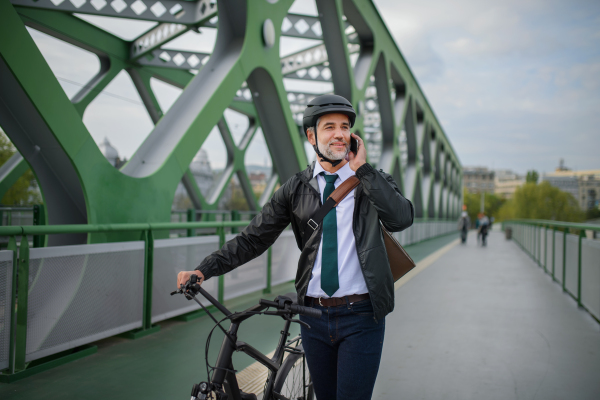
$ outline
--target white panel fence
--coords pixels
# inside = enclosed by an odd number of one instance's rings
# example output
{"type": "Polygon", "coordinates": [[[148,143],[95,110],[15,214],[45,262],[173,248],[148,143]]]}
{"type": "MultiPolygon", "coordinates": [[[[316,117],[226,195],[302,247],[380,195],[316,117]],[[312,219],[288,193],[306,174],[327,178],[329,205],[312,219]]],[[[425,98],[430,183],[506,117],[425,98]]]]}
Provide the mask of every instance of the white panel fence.
{"type": "Polygon", "coordinates": [[[554,280],[562,286],[564,291],[570,294],[579,304],[590,312],[596,319],[600,320],[600,240],[593,238],[593,232],[600,229],[588,225],[556,223],[554,226],[550,220],[546,223],[509,222],[504,223],[505,228],[512,228],[512,237],[554,280]],[[580,232],[578,234],[569,233],[570,231],[580,232]]]}
{"type": "MultiPolygon", "coordinates": [[[[16,284],[13,251],[0,251],[0,370],[9,367],[11,341],[23,343],[12,348],[21,364],[84,345],[107,337],[140,328],[148,329],[156,322],[195,311],[200,308],[195,302],[186,300],[184,296],[169,296],[176,287],[177,272],[194,269],[207,256],[220,248],[220,235],[153,240],[150,248],[147,240],[140,241],[29,249],[27,281],[18,283],[28,293],[22,300],[22,318],[27,320],[25,330],[16,330],[16,318],[12,319],[11,310],[19,299],[12,291],[16,284]],[[152,281],[151,291],[146,289],[146,281],[152,281]],[[153,259],[152,266],[147,266],[147,259],[153,259]]],[[[202,287],[215,297],[225,301],[295,280],[298,260],[300,253],[293,232],[287,229],[280,236],[271,249],[245,265],[232,271],[221,278],[216,277],[205,282],[202,287]]],[[[403,246],[457,231],[456,221],[417,221],[412,227],[395,235],[403,246]]],[[[597,254],[587,251],[585,255],[586,259],[598,259],[597,254]]],[[[586,286],[584,292],[596,293],[592,287],[586,286]]],[[[226,235],[228,241],[236,235],[226,235]]]]}

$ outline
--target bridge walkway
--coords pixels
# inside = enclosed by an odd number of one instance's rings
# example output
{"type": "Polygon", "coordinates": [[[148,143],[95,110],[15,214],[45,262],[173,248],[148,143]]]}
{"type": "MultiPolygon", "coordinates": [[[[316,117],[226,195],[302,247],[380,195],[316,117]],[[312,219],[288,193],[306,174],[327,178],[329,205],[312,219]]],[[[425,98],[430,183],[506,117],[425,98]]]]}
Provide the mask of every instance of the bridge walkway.
{"type": "Polygon", "coordinates": [[[491,232],[487,247],[478,246],[475,234],[470,234],[466,245],[456,245],[396,292],[396,310],[388,316],[382,363],[373,399],[438,399],[451,400],[484,399],[488,400],[529,399],[600,399],[600,325],[569,296],[514,242],[505,240],[501,232],[491,232]]]}
{"type": "MultiPolygon", "coordinates": [[[[396,310],[386,318],[386,337],[382,363],[373,399],[600,399],[600,325],[581,309],[513,242],[507,242],[499,232],[492,232],[487,248],[478,247],[472,234],[466,246],[458,245],[455,234],[432,240],[406,248],[418,264],[419,273],[396,290],[396,310]]],[[[100,342],[97,354],[10,384],[0,384],[0,397],[4,400],[43,399],[188,399],[192,383],[205,379],[204,344],[212,323],[204,317],[190,322],[164,321],[158,333],[133,341],[113,337],[100,342]]],[[[240,337],[264,352],[272,351],[281,323],[277,318],[255,317],[240,332],[240,337]]],[[[239,310],[256,302],[256,296],[248,296],[228,306],[239,310]]],[[[236,367],[241,370],[254,361],[242,354],[237,354],[236,367]]],[[[215,331],[210,358],[214,360],[222,335],[215,331]]],[[[293,285],[277,287],[279,294],[291,290],[293,285]]]]}

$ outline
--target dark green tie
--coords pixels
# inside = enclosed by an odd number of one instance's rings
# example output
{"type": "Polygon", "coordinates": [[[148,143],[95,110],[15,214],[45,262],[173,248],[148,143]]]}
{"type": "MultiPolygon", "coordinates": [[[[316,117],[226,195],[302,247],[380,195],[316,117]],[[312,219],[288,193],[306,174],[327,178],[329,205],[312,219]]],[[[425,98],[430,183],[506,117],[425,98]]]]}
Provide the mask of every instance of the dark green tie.
{"type": "MultiPolygon", "coordinates": [[[[338,257],[337,234],[337,228],[336,209],[332,208],[323,220],[323,241],[322,252],[321,275],[321,288],[330,297],[336,292],[339,287],[338,272],[338,257]]],[[[327,183],[324,190],[323,204],[330,195],[335,189],[334,183],[338,177],[337,173],[330,175],[323,175],[327,183]]]]}

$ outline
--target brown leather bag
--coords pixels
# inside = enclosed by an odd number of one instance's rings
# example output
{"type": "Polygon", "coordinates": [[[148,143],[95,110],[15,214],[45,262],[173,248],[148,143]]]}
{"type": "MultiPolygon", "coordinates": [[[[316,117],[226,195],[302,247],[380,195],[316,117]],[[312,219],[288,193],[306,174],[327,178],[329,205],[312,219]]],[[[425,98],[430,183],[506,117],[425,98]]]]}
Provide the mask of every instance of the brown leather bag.
{"type": "Polygon", "coordinates": [[[412,259],[400,244],[386,228],[381,225],[384,241],[392,274],[395,282],[397,281],[416,266],[416,265],[412,259]]]}
{"type": "MultiPolygon", "coordinates": [[[[384,226],[380,224],[392,275],[395,282],[415,267],[415,263],[412,259],[406,252],[400,244],[384,226]]],[[[312,232],[308,228],[310,227],[313,231],[317,229],[326,214],[351,192],[360,182],[356,176],[352,176],[345,181],[334,190],[323,205],[307,223],[307,228],[305,229],[304,244],[306,244],[312,232]]]]}

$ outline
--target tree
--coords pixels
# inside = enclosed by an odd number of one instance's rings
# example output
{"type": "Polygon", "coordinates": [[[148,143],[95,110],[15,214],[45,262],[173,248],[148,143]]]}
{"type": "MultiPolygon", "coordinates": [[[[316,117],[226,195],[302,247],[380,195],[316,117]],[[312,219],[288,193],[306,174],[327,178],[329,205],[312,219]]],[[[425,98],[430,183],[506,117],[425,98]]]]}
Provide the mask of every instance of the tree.
{"type": "Polygon", "coordinates": [[[528,171],[526,177],[526,182],[529,183],[535,183],[537,184],[539,176],[538,172],[535,170],[530,170],[532,171],[528,171]]]}
{"type": "Polygon", "coordinates": [[[589,220],[600,219],[600,209],[598,208],[591,208],[593,209],[588,209],[586,212],[586,220],[589,220]]]}
{"type": "MultiPolygon", "coordinates": [[[[0,203],[4,205],[15,206],[24,206],[38,204],[42,204],[42,199],[35,176],[29,168],[3,196],[0,203]]],[[[0,128],[0,165],[2,165],[16,153],[16,149],[2,130],[0,128]]]]}
{"type": "Polygon", "coordinates": [[[516,190],[513,198],[505,203],[501,208],[499,214],[500,220],[517,219],[540,219],[571,222],[580,222],[584,220],[584,213],[580,209],[576,199],[569,193],[564,192],[553,186],[548,181],[543,181],[538,185],[532,182],[527,182],[516,190]]]}
{"type": "Polygon", "coordinates": [[[229,188],[231,195],[229,199],[225,200],[226,195],[221,199],[221,203],[220,208],[227,210],[249,211],[248,203],[245,196],[243,191],[235,175],[231,180],[229,184],[229,188]]]}

